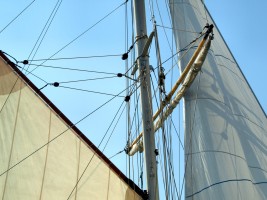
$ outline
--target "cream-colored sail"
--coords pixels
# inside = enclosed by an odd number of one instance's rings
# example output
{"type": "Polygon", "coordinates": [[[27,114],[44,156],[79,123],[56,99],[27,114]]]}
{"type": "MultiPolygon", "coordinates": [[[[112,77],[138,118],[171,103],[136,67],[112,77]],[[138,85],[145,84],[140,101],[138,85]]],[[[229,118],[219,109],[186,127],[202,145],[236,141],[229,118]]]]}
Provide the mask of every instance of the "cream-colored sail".
{"type": "Polygon", "coordinates": [[[62,114],[55,110],[53,105],[37,90],[34,91],[30,86],[28,80],[20,77],[14,69],[7,64],[7,59],[0,58],[0,175],[0,198],[14,200],[25,199],[29,200],[34,199],[60,200],[73,199],[112,199],[116,200],[133,199],[141,199],[142,193],[140,189],[127,182],[127,178],[81,134],[77,128],[71,125],[67,119],[62,114]],[[75,186],[78,181],[77,188],[75,186]]]}
{"type": "MultiPolygon", "coordinates": [[[[267,199],[267,119],[252,91],[216,27],[214,29],[214,40],[205,62],[202,67],[202,71],[185,95],[185,160],[186,172],[185,176],[186,182],[185,193],[186,199],[201,199],[205,200],[210,199],[267,199]]],[[[178,51],[183,48],[196,38],[207,22],[214,23],[203,4],[203,1],[189,0],[172,0],[170,5],[175,33],[175,37],[178,51]],[[195,33],[182,32],[177,30],[187,30],[195,33]]],[[[194,51],[194,47],[187,55],[183,57],[180,63],[182,70],[194,51]]]]}

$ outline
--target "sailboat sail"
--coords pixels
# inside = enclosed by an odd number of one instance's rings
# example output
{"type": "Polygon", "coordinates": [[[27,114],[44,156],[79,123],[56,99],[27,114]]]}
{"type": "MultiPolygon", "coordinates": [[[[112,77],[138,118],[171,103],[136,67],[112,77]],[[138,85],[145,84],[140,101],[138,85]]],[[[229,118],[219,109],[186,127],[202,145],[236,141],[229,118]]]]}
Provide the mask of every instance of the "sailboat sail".
{"type": "MultiPolygon", "coordinates": [[[[185,188],[185,199],[267,199],[267,155],[266,151],[267,141],[267,122],[265,113],[260,106],[251,89],[228,48],[216,27],[215,26],[213,43],[200,73],[185,96],[185,174],[186,183],[185,188]]],[[[202,31],[203,27],[208,23],[214,24],[202,1],[188,0],[172,0],[170,3],[170,9],[172,16],[175,39],[178,51],[195,39],[198,33],[202,31]],[[193,33],[178,31],[180,30],[187,30],[193,33]]],[[[183,70],[194,51],[193,47],[180,61],[181,70],[183,70]]]]}
{"type": "Polygon", "coordinates": [[[0,118],[0,195],[1,199],[112,199],[142,199],[143,192],[129,180],[56,108],[1,52],[0,67],[0,105],[1,109],[0,118]]]}
{"type": "MultiPolygon", "coordinates": [[[[97,2],[66,2],[61,6],[62,1],[50,2],[33,1],[21,10],[13,13],[20,13],[1,30],[1,49],[10,54],[10,59],[0,50],[0,199],[127,199],[148,199],[149,195],[138,187],[145,188],[150,186],[144,181],[146,176],[158,176],[155,185],[159,187],[160,199],[228,199],[267,199],[267,123],[266,116],[205,6],[202,0],[184,0],[148,1],[147,21],[151,22],[148,32],[152,32],[141,54],[150,58],[151,82],[152,95],[151,106],[154,112],[154,128],[156,132],[156,149],[152,149],[151,155],[156,156],[158,173],[143,172],[146,164],[142,155],[130,157],[123,163],[121,158],[110,156],[119,150],[131,151],[131,142],[135,143],[136,151],[142,151],[141,116],[139,89],[144,81],[136,74],[138,59],[134,48],[148,35],[135,36],[132,24],[135,20],[130,14],[134,1],[108,1],[98,7],[97,2]],[[198,46],[199,41],[206,31],[207,24],[214,24],[213,35],[205,45],[210,47],[203,65],[198,67],[198,61],[188,69],[190,75],[180,79],[180,86],[173,90],[174,78],[177,74],[175,52],[180,52],[178,57],[180,70],[182,73],[198,46]],[[180,109],[174,109],[184,94],[185,142],[181,133],[180,109]],[[17,49],[28,49],[39,30],[42,30],[31,52],[22,52],[17,49]],[[79,123],[92,113],[96,114],[83,124],[79,123]],[[173,49],[171,41],[174,35],[177,51],[173,49]],[[103,153],[115,159],[116,167],[103,153]],[[70,121],[51,101],[55,103],[75,124],[70,121]],[[88,84],[88,81],[106,81],[100,83],[88,84]],[[109,146],[102,149],[104,139],[109,146]],[[31,19],[34,14],[38,15],[37,21],[31,19]],[[126,79],[126,87],[121,81],[121,77],[126,79]],[[123,50],[127,52],[122,56],[126,61],[120,59],[123,50]],[[82,24],[82,33],[76,26],[82,24]],[[102,111],[97,109],[109,103],[102,111]],[[97,104],[104,101],[103,105],[96,108],[97,104]],[[80,130],[90,137],[90,142],[80,130]],[[114,136],[114,129],[121,133],[114,136]],[[18,61],[21,57],[29,62],[18,61]],[[20,37],[12,34],[20,32],[20,37]],[[16,60],[17,65],[9,60],[16,60]],[[98,145],[99,150],[91,141],[98,145]],[[47,22],[44,16],[49,16],[47,22]],[[85,25],[79,22],[86,21],[85,25]],[[170,7],[164,5],[168,2],[170,7]],[[108,131],[110,136],[106,138],[108,131]],[[120,67],[125,64],[125,68],[120,67]]],[[[13,5],[5,1],[4,5],[13,11],[13,5]]],[[[21,9],[25,2],[17,5],[21,9]]],[[[3,15],[11,12],[6,9],[3,15]]]]}

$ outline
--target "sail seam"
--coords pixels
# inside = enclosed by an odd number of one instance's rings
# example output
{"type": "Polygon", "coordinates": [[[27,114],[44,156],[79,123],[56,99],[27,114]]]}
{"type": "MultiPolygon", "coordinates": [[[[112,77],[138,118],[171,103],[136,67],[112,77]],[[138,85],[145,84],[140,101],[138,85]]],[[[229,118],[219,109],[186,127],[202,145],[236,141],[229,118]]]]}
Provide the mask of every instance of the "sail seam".
{"type": "MultiPolygon", "coordinates": [[[[79,178],[80,169],[81,155],[81,145],[82,141],[80,140],[79,139],[79,143],[78,152],[79,150],[78,155],[77,169],[77,173],[76,182],[77,182],[79,178]]],[[[78,188],[78,184],[75,191],[75,200],[77,199],[78,188]]]]}
{"type": "Polygon", "coordinates": [[[183,4],[189,6],[190,6],[199,13],[199,14],[202,19],[202,20],[206,21],[206,18],[204,17],[203,16],[200,12],[198,8],[194,6],[190,3],[186,2],[171,2],[168,4],[183,4]]]}
{"type": "Polygon", "coordinates": [[[241,77],[235,72],[226,66],[222,64],[217,63],[219,64],[216,65],[223,67],[231,72],[235,75],[242,81],[245,83],[246,83],[244,79],[241,78],[243,77],[241,77]]]}
{"type": "MultiPolygon", "coordinates": [[[[21,90],[19,90],[19,94],[17,108],[16,112],[14,128],[12,140],[10,152],[8,164],[8,169],[10,166],[10,165],[12,157],[14,143],[16,130],[17,126],[17,123],[19,111],[20,106],[21,94],[21,90]]],[[[2,199],[4,199],[5,195],[6,187],[8,179],[9,171],[7,171],[7,174],[5,180],[4,186],[2,199]]],[[[14,84],[12,89],[10,93],[8,94],[10,95],[18,80],[19,80],[17,77],[15,84],[14,84]]],[[[22,81],[20,81],[19,84],[20,84],[20,88],[22,88],[22,81]]]]}
{"type": "MultiPolygon", "coordinates": [[[[198,96],[197,98],[198,94],[201,79],[201,74],[199,74],[198,79],[196,96],[195,103],[194,108],[193,107],[192,109],[194,109],[193,113],[193,121],[191,124],[191,120],[189,125],[186,124],[185,126],[190,130],[187,131],[186,129],[185,134],[186,136],[186,132],[189,132],[190,136],[188,144],[188,149],[186,150],[185,148],[185,152],[187,152],[191,151],[192,154],[192,148],[193,146],[192,144],[193,130],[195,126],[194,127],[196,117],[197,109],[196,111],[198,100],[199,100],[198,96]]],[[[182,185],[180,193],[179,199],[181,199],[182,194],[185,181],[186,177],[191,175],[191,183],[193,179],[192,175],[192,155],[191,156],[191,163],[190,161],[191,167],[191,171],[189,172],[187,172],[188,168],[187,170],[189,159],[189,155],[186,156],[185,164],[185,168],[184,175],[182,183],[182,185]],[[190,173],[188,176],[187,173],[190,173]]],[[[185,139],[185,143],[187,143],[187,139],[185,139]]],[[[193,189],[193,184],[192,186],[192,191],[193,189]]],[[[191,110],[191,106],[190,105],[190,108],[191,110]]]]}
{"type": "Polygon", "coordinates": [[[227,154],[231,156],[237,157],[245,161],[247,165],[249,168],[253,168],[261,170],[267,173],[267,168],[266,170],[256,166],[248,165],[247,160],[243,157],[239,155],[231,153],[231,152],[222,151],[218,150],[203,150],[203,151],[188,153],[184,154],[187,155],[193,155],[205,153],[218,153],[227,154]]]}
{"type": "MultiPolygon", "coordinates": [[[[265,111],[261,105],[259,101],[251,87],[243,73],[238,63],[232,53],[224,38],[221,33],[216,24],[214,22],[214,25],[219,34],[219,38],[220,36],[221,38],[222,39],[224,44],[225,44],[226,48],[229,52],[236,64],[237,68],[243,76],[244,79],[253,95],[260,107],[262,111],[265,116],[266,119],[267,117],[267,113],[266,115],[265,111]]],[[[211,21],[214,21],[209,11],[205,5],[204,3],[204,7],[206,8],[208,14],[211,19],[211,21]]]]}
{"type": "Polygon", "coordinates": [[[254,185],[267,184],[267,181],[253,182],[252,180],[248,179],[228,179],[230,180],[226,180],[214,183],[194,193],[190,195],[187,195],[186,198],[189,198],[194,196],[214,186],[219,185],[224,183],[235,182],[250,182],[254,185]]]}
{"type": "MultiPolygon", "coordinates": [[[[23,162],[31,156],[36,153],[43,148],[49,143],[50,143],[62,135],[67,131],[69,130],[73,130],[75,135],[80,138],[81,141],[85,143],[87,147],[94,151],[105,163],[106,165],[110,167],[117,176],[121,178],[124,182],[125,183],[142,197],[145,198],[145,194],[144,193],[133,181],[128,178],[109,160],[84,134],[78,129],[76,125],[83,120],[83,119],[78,122],[74,124],[45,96],[22,72],[18,69],[14,63],[11,63],[9,59],[0,51],[0,57],[2,57],[9,65],[7,66],[12,69],[14,74],[16,74],[18,80],[22,80],[38,97],[52,110],[57,114],[59,118],[61,118],[68,128],[68,129],[58,135],[51,140],[46,144],[45,144],[12,166],[3,172],[0,172],[0,177],[18,165],[23,162]]],[[[98,108],[99,109],[105,105],[112,100],[113,100],[114,97],[107,102],[98,108]]],[[[126,90],[122,90],[118,95],[119,95],[126,90]]]]}
{"type": "MultiPolygon", "coordinates": [[[[219,54],[214,54],[215,57],[221,57],[228,60],[234,64],[236,64],[236,62],[235,62],[229,58],[223,55],[219,54]]],[[[212,51],[214,52],[213,49],[212,51]]]]}
{"type": "MultiPolygon", "coordinates": [[[[45,178],[47,166],[48,155],[49,149],[49,144],[48,144],[46,149],[46,153],[44,167],[42,181],[40,195],[39,199],[41,200],[42,198],[43,189],[44,185],[45,178]]],[[[51,132],[51,113],[52,115],[51,111],[52,112],[50,109],[49,116],[50,114],[49,119],[49,126],[48,137],[48,141],[50,140],[51,132]]]]}
{"type": "Polygon", "coordinates": [[[200,97],[198,98],[191,98],[186,100],[189,101],[195,101],[196,99],[201,100],[210,100],[217,101],[223,104],[229,108],[229,111],[230,109],[232,113],[230,113],[234,116],[242,117],[242,118],[246,119],[255,125],[264,130],[265,130],[264,127],[263,127],[250,119],[245,116],[240,114],[234,113],[233,112],[229,105],[228,105],[222,101],[221,101],[217,99],[206,97],[200,97]]]}

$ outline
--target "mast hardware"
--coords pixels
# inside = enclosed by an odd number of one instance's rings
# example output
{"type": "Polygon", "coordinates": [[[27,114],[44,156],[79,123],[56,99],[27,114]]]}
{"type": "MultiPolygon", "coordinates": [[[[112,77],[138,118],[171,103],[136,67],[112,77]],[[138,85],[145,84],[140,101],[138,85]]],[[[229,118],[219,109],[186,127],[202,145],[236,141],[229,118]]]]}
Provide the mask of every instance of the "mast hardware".
{"type": "Polygon", "coordinates": [[[134,45],[138,40],[142,38],[147,37],[146,35],[142,35],[144,36],[137,37],[137,38],[134,42],[129,48],[127,52],[122,55],[122,60],[124,60],[128,59],[128,55],[131,50],[133,49],[134,45]]]}
{"type": "MultiPolygon", "coordinates": [[[[156,32],[152,31],[149,36],[145,44],[142,52],[140,56],[138,56],[136,60],[137,60],[141,57],[148,56],[147,53],[148,55],[148,50],[152,42],[153,36],[154,38],[155,33],[156,32]]],[[[131,75],[134,75],[136,72],[138,68],[138,67],[139,66],[135,65],[132,71],[131,75]]],[[[142,35],[142,37],[138,37],[138,39],[136,41],[141,38],[143,37],[142,35]]]]}
{"type": "MultiPolygon", "coordinates": [[[[158,119],[156,123],[154,125],[154,134],[162,125],[162,124],[167,117],[171,114],[174,108],[175,108],[186,91],[190,86],[201,69],[201,67],[205,60],[207,54],[210,47],[211,41],[213,39],[213,35],[212,31],[213,30],[213,26],[212,24],[207,26],[207,30],[204,36],[184,70],[179,78],[176,82],[173,87],[160,106],[153,116],[153,121],[155,121],[168,103],[170,103],[169,107],[166,110],[163,114],[162,118],[158,119]],[[172,101],[171,100],[172,97],[183,81],[183,83],[181,87],[172,101]],[[209,38],[208,36],[211,34],[212,34],[209,38]]],[[[134,140],[130,146],[128,146],[128,155],[134,155],[137,151],[137,149],[140,153],[140,148],[142,148],[138,146],[142,143],[140,142],[139,142],[143,135],[143,132],[141,132],[138,137],[134,140]]]]}

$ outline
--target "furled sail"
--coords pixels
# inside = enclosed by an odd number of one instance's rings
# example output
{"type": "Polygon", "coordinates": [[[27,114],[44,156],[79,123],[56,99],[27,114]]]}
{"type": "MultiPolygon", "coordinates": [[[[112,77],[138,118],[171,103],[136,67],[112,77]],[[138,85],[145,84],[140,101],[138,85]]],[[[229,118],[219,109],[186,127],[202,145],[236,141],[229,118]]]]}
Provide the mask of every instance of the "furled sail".
{"type": "Polygon", "coordinates": [[[0,199],[56,199],[65,199],[128,199],[142,199],[143,192],[122,174],[91,142],[53,105],[1,52],[0,63],[0,199]]]}
{"type": "MultiPolygon", "coordinates": [[[[267,199],[267,120],[265,114],[254,95],[251,89],[219,32],[215,25],[214,36],[214,40],[205,62],[200,73],[185,96],[185,169],[186,173],[185,177],[186,181],[185,192],[186,199],[267,199]]],[[[182,49],[195,39],[202,30],[206,23],[214,24],[202,1],[190,0],[170,0],[170,10],[172,15],[174,34],[178,51],[182,49]],[[191,32],[178,31],[180,30],[186,30],[191,32]]],[[[180,66],[182,71],[194,51],[194,47],[180,60],[180,66]]]]}

